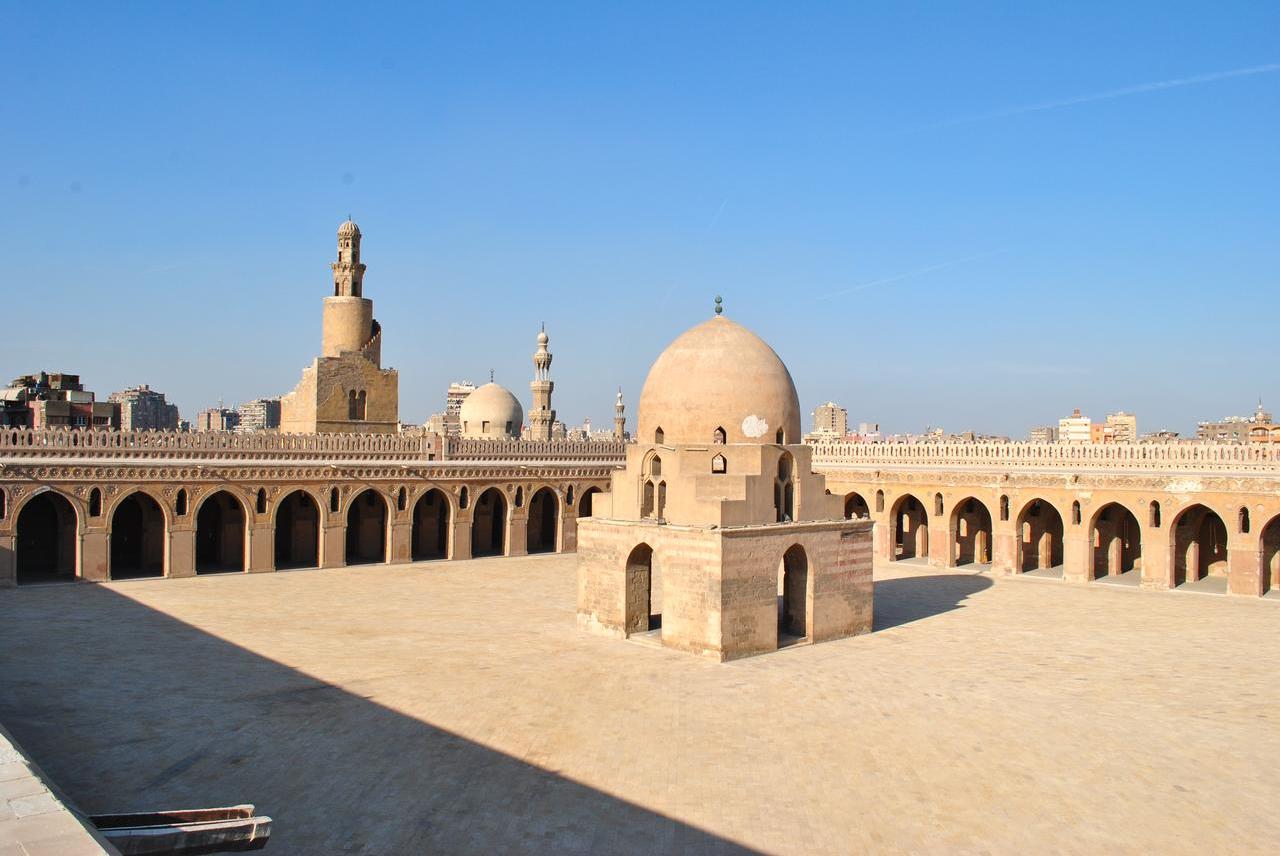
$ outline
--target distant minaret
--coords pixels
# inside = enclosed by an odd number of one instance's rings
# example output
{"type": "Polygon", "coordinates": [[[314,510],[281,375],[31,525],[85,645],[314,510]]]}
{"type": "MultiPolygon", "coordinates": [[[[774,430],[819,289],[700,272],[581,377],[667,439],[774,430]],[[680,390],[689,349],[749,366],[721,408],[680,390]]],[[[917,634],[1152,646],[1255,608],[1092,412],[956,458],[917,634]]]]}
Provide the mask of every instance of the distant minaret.
{"type": "Polygon", "coordinates": [[[535,371],[534,380],[530,383],[532,394],[532,408],[529,415],[530,425],[529,438],[536,441],[550,440],[556,416],[555,412],[551,407],[551,399],[554,383],[550,378],[549,372],[553,357],[548,348],[549,338],[545,332],[545,325],[537,337],[537,350],[533,356],[535,371]]]}
{"type": "Polygon", "coordinates": [[[625,440],[626,436],[625,431],[625,406],[623,400],[622,391],[619,386],[616,398],[614,424],[614,435],[616,440],[625,440]]]}

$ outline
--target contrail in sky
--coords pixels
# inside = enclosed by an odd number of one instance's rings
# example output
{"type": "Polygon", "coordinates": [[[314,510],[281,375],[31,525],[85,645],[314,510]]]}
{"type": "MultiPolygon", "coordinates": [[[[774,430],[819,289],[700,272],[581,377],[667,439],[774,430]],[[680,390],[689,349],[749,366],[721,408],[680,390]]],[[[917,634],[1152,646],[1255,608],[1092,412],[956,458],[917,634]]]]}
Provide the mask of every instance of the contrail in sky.
{"type": "Polygon", "coordinates": [[[965,263],[994,255],[1003,251],[994,250],[938,263],[930,266],[864,283],[819,296],[816,300],[824,300],[906,280],[965,263]]]}
{"type": "Polygon", "coordinates": [[[1192,85],[1208,83],[1234,78],[1265,74],[1280,71],[1280,62],[1262,65],[1148,83],[1068,98],[953,119],[926,126],[917,130],[922,131],[999,118],[1124,97],[1192,85]]]}

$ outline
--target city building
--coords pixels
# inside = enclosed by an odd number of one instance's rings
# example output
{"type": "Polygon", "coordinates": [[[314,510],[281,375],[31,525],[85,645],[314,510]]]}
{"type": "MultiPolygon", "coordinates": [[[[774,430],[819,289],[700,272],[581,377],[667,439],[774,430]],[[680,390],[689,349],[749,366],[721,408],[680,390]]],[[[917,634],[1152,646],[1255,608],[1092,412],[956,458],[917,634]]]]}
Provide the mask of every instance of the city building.
{"type": "Polygon", "coordinates": [[[844,518],[842,498],[828,494],[824,478],[810,469],[813,447],[800,443],[800,410],[794,383],[779,355],[754,333],[722,316],[718,301],[716,316],[679,336],[653,363],[641,393],[636,443],[627,445],[625,469],[613,472],[611,492],[595,497],[592,517],[578,521],[578,625],[585,630],[617,637],[646,636],[659,644],[721,661],[762,654],[796,641],[814,643],[870,632],[872,619],[871,522],[844,518]]]}
{"type": "Polygon", "coordinates": [[[1029,436],[1029,441],[1035,443],[1052,443],[1057,441],[1057,427],[1049,425],[1033,427],[1030,431],[1029,436]]]}
{"type": "Polygon", "coordinates": [[[144,384],[113,393],[108,396],[108,401],[116,403],[120,406],[120,426],[122,430],[145,430],[172,431],[178,429],[180,420],[177,406],[166,401],[165,394],[151,390],[149,386],[144,384]]]}
{"type": "Polygon", "coordinates": [[[1082,415],[1078,408],[1073,411],[1071,416],[1060,419],[1058,424],[1057,441],[1063,443],[1089,443],[1093,441],[1092,426],[1091,418],[1082,415]]]}
{"type": "Polygon", "coordinates": [[[812,413],[813,426],[811,434],[818,438],[826,438],[843,439],[848,432],[848,417],[847,410],[833,402],[829,401],[816,408],[812,413]]]}
{"type": "Polygon", "coordinates": [[[447,390],[446,407],[444,414],[447,431],[450,435],[458,435],[461,431],[461,420],[460,415],[463,402],[477,388],[475,384],[469,381],[456,381],[451,383],[447,390]]]}
{"type": "Polygon", "coordinates": [[[398,431],[398,372],[381,367],[381,326],[373,317],[373,302],[363,295],[363,277],[367,266],[361,260],[361,233],[357,225],[349,219],[338,228],[338,258],[331,266],[333,275],[333,294],[323,300],[322,352],[305,371],[297,387],[282,398],[280,430],[286,433],[394,433],[398,431]]]}
{"type": "Polygon", "coordinates": [[[1254,414],[1248,417],[1238,416],[1230,416],[1216,422],[1202,422],[1197,425],[1196,439],[1204,441],[1224,443],[1280,442],[1280,427],[1275,424],[1271,412],[1264,409],[1260,398],[1254,414]]]}
{"type": "Polygon", "coordinates": [[[200,432],[233,431],[238,427],[240,415],[236,410],[226,408],[221,406],[202,410],[197,415],[194,430],[200,432]]]}
{"type": "Polygon", "coordinates": [[[1136,416],[1122,411],[1106,415],[1105,428],[1105,441],[1129,443],[1136,442],[1138,435],[1136,416]]]}
{"type": "Polygon", "coordinates": [[[120,406],[113,401],[97,402],[93,392],[85,390],[79,376],[74,374],[41,372],[36,375],[25,375],[14,379],[5,390],[0,391],[0,424],[12,427],[43,428],[69,427],[76,428],[120,429],[120,406]]]}
{"type": "Polygon", "coordinates": [[[529,415],[530,427],[528,438],[534,441],[545,441],[552,439],[552,427],[556,419],[556,414],[551,405],[551,401],[554,384],[550,377],[550,368],[553,358],[548,349],[549,338],[544,327],[537,336],[537,348],[532,358],[535,370],[533,379],[530,385],[532,396],[532,407],[529,415]]]}
{"type": "Polygon", "coordinates": [[[259,398],[243,403],[237,408],[238,418],[237,430],[244,433],[275,430],[279,429],[281,418],[281,400],[277,398],[259,398]]]}

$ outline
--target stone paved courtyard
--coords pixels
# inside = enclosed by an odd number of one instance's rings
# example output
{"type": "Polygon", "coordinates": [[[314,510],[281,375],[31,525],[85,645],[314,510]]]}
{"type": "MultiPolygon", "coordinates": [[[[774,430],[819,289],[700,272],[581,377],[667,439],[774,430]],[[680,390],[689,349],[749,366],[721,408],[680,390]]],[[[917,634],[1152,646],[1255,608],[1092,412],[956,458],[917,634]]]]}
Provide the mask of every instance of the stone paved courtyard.
{"type": "Polygon", "coordinates": [[[574,628],[574,556],[543,557],[23,589],[0,592],[0,720],[65,791],[89,812],[254,802],[277,822],[268,853],[728,853],[973,852],[1273,852],[1280,837],[1280,675],[1277,667],[1280,603],[1261,601],[894,568],[876,574],[877,633],[722,665],[642,645],[583,635],[574,628]]]}

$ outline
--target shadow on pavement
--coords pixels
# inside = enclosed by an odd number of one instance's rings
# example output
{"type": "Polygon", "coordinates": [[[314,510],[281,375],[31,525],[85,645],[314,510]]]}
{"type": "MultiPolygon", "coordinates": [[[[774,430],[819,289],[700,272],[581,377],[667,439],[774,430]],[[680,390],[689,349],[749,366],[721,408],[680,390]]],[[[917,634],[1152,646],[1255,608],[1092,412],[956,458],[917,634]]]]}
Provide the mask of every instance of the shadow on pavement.
{"type": "Polygon", "coordinates": [[[958,574],[940,574],[924,576],[910,576],[876,581],[874,585],[874,611],[873,632],[887,629],[927,618],[960,608],[966,598],[991,586],[993,582],[985,576],[958,574]]]}
{"type": "Polygon", "coordinates": [[[269,854],[548,853],[750,853],[754,851],[496,751],[245,650],[100,586],[65,586],[0,592],[0,719],[72,800],[91,813],[220,806],[251,802],[275,821],[269,854]]]}

